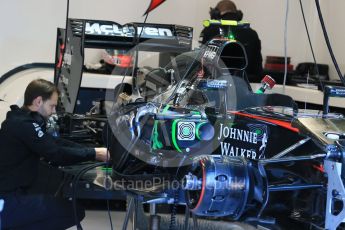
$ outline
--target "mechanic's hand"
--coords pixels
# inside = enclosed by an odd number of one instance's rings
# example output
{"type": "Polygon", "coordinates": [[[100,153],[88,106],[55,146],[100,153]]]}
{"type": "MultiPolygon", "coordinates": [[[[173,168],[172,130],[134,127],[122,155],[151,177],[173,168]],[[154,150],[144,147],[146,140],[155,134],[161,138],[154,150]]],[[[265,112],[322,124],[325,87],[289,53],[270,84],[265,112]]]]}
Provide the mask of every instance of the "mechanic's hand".
{"type": "Polygon", "coordinates": [[[109,150],[108,152],[107,148],[95,148],[96,153],[96,157],[95,158],[97,161],[106,162],[110,160],[109,150]]]}

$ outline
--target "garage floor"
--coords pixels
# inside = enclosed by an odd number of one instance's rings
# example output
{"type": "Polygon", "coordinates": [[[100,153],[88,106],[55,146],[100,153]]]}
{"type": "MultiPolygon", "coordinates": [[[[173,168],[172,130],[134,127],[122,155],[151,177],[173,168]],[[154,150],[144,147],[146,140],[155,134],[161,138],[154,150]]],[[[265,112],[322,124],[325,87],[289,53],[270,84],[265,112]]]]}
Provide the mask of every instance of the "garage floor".
{"type": "MultiPolygon", "coordinates": [[[[87,210],[85,219],[81,223],[84,230],[111,230],[110,224],[107,211],[101,211],[87,210]]],[[[198,230],[253,230],[256,228],[240,223],[234,223],[219,221],[207,221],[199,219],[198,222],[198,230]]],[[[125,215],[125,212],[111,211],[111,214],[113,226],[113,230],[117,230],[122,229],[122,226],[125,215]]],[[[162,215],[162,219],[161,223],[160,230],[168,230],[170,221],[170,215],[162,215]]],[[[184,215],[178,215],[176,219],[176,229],[184,229],[183,223],[184,221],[184,215]]],[[[193,230],[193,223],[191,218],[189,224],[188,230],[193,230]]],[[[138,226],[141,228],[138,230],[145,230],[148,228],[145,226],[138,226]]],[[[127,229],[132,230],[131,221],[127,229]]],[[[67,230],[74,230],[77,228],[74,227],[67,230]]]]}
{"type": "MultiPolygon", "coordinates": [[[[83,230],[109,230],[111,229],[109,220],[108,213],[107,211],[103,211],[87,210],[85,219],[83,220],[81,224],[82,224],[83,230]]],[[[125,212],[121,212],[111,211],[111,216],[113,225],[113,229],[122,229],[122,226],[125,215],[125,212]]],[[[67,230],[74,230],[77,228],[75,227],[71,228],[67,230]]],[[[129,226],[127,230],[131,229],[129,226]]]]}

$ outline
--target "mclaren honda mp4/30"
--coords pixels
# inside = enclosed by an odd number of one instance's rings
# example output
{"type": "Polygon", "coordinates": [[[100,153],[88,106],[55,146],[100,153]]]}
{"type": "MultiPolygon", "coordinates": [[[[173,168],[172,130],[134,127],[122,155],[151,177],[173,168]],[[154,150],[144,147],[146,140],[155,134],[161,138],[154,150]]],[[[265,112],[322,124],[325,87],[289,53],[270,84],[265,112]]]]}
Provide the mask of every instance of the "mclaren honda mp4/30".
{"type": "Polygon", "coordinates": [[[196,216],[231,219],[259,226],[299,229],[321,228],[334,229],[341,225],[345,217],[343,202],[345,195],[343,183],[344,173],[345,121],[342,115],[328,113],[328,98],[332,96],[344,97],[344,89],[326,86],[323,112],[308,110],[299,111],[294,101],[288,95],[253,93],[244,71],[248,62],[243,46],[239,42],[223,39],[214,39],[200,49],[177,56],[165,69],[163,78],[173,78],[171,85],[150,100],[138,100],[124,104],[116,103],[108,113],[108,138],[113,166],[112,179],[116,186],[143,197],[143,202],[159,204],[164,203],[183,204],[196,216]],[[133,182],[141,182],[133,187],[133,182]]]}

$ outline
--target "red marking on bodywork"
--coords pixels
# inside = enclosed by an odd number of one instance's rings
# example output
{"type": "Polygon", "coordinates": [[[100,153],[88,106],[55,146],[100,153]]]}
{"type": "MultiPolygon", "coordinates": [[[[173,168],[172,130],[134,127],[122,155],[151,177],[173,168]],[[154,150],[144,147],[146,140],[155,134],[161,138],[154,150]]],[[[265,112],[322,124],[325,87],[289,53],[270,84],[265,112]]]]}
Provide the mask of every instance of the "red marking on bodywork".
{"type": "Polygon", "coordinates": [[[290,122],[283,121],[270,118],[263,117],[255,115],[243,113],[241,112],[232,111],[231,113],[232,113],[236,115],[243,116],[255,119],[269,122],[285,128],[295,132],[299,132],[299,129],[297,128],[292,127],[290,122]]]}
{"type": "Polygon", "coordinates": [[[323,173],[325,173],[325,170],[323,165],[316,166],[318,165],[313,165],[313,169],[314,168],[323,173]]]}
{"type": "Polygon", "coordinates": [[[63,59],[63,55],[65,47],[64,43],[63,45],[62,43],[59,48],[60,48],[60,53],[57,65],[57,68],[61,68],[62,66],[63,59]]]}

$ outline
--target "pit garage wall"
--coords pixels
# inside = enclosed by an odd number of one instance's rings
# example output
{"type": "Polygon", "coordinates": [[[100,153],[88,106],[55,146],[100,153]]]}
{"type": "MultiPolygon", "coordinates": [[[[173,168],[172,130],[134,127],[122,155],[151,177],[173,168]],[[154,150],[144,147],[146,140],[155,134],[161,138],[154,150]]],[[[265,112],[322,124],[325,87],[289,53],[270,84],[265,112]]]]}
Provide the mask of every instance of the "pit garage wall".
{"type": "MultiPolygon", "coordinates": [[[[0,5],[0,22],[1,27],[0,38],[0,75],[19,65],[34,62],[54,62],[56,27],[65,27],[66,1],[46,0],[1,0],[0,5]]],[[[244,19],[252,23],[252,27],[256,29],[262,41],[262,50],[263,56],[270,55],[283,55],[283,40],[285,9],[287,0],[234,0],[244,14],[244,19]]],[[[144,20],[143,14],[149,4],[150,0],[70,0],[70,17],[111,20],[121,23],[144,20]]],[[[149,15],[148,22],[180,24],[194,27],[195,44],[202,28],[202,19],[208,19],[209,6],[215,6],[218,0],[167,0],[163,5],[149,15]]],[[[289,10],[288,33],[288,55],[292,57],[292,64],[312,60],[303,23],[298,0],[289,0],[290,4],[289,10]]],[[[326,25],[329,31],[335,54],[343,71],[345,71],[345,55],[343,42],[345,38],[345,30],[343,26],[345,22],[343,11],[345,7],[345,1],[341,0],[324,1],[320,0],[324,14],[326,25]]],[[[302,0],[304,5],[310,31],[315,48],[318,62],[331,65],[330,74],[335,79],[335,72],[330,60],[321,32],[314,2],[313,0],[302,0]]],[[[92,61],[98,58],[97,53],[89,57],[92,61]]]]}

